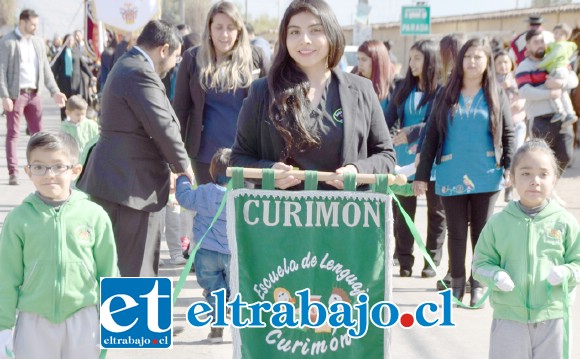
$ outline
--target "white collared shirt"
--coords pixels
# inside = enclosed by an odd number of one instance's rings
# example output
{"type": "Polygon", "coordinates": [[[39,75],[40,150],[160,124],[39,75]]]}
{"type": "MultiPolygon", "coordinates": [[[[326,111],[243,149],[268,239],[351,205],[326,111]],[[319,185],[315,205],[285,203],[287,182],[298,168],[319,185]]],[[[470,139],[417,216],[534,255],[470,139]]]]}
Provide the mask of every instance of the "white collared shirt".
{"type": "Polygon", "coordinates": [[[137,46],[135,44],[134,48],[136,49],[144,55],[147,61],[151,65],[153,70],[155,71],[155,68],[153,60],[150,57],[145,51],[141,49],[137,46]]]}
{"type": "Polygon", "coordinates": [[[32,40],[32,36],[26,39],[17,27],[15,30],[16,34],[20,37],[19,43],[20,61],[20,70],[19,85],[20,89],[37,89],[37,82],[39,66],[38,59],[32,40]]]}

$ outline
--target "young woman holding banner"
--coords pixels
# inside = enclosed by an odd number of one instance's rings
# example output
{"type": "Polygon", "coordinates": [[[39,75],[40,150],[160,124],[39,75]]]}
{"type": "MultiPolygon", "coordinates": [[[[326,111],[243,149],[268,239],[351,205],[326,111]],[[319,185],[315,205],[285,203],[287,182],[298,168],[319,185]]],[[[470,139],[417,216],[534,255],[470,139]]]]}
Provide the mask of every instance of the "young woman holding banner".
{"type": "MultiPolygon", "coordinates": [[[[453,294],[459,300],[463,299],[466,279],[465,259],[466,253],[467,231],[470,226],[472,248],[476,245],[480,232],[492,213],[502,185],[503,175],[507,177],[513,153],[513,127],[507,97],[497,89],[491,48],[486,40],[475,38],[466,42],[460,50],[455,67],[448,83],[437,95],[429,123],[413,185],[416,195],[425,194],[434,160],[437,164],[437,171],[435,191],[441,198],[446,213],[453,213],[453,221],[447,221],[449,251],[453,294]]],[[[483,295],[483,289],[480,283],[470,277],[471,287],[471,305],[476,304],[483,295]]]]}
{"type": "MultiPolygon", "coordinates": [[[[345,42],[341,27],[328,4],[322,0],[295,0],[287,7],[279,28],[279,48],[275,55],[270,73],[267,78],[254,81],[239,115],[237,135],[232,151],[231,162],[233,166],[290,170],[295,166],[303,170],[316,170],[340,173],[392,173],[395,166],[395,155],[379,101],[370,81],[361,77],[334,69],[342,56],[345,42]]],[[[282,189],[300,189],[301,181],[291,176],[276,180],[275,186],[282,189]]],[[[341,180],[332,180],[319,185],[319,189],[341,189],[345,186],[341,180]]]]}

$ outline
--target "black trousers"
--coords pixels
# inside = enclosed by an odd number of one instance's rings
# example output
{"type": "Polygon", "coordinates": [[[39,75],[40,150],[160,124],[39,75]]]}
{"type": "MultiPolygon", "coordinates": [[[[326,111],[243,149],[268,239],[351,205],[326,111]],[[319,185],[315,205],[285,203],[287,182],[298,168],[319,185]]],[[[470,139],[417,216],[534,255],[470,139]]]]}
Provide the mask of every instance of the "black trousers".
{"type": "Polygon", "coordinates": [[[553,123],[550,122],[552,115],[548,115],[546,116],[540,116],[533,119],[533,123],[531,129],[531,134],[533,138],[540,138],[546,140],[552,150],[553,150],[561,170],[564,171],[567,166],[571,161],[573,156],[573,151],[574,135],[572,126],[569,126],[562,129],[560,121],[553,123]]]}
{"type": "Polygon", "coordinates": [[[118,266],[122,277],[138,277],[157,276],[159,264],[161,230],[161,219],[160,212],[147,212],[127,207],[123,205],[99,198],[91,197],[92,201],[102,206],[109,216],[112,222],[118,257],[118,266]]]}
{"type": "MultiPolygon", "coordinates": [[[[426,247],[432,259],[436,265],[439,265],[442,254],[442,247],[445,240],[445,229],[446,225],[445,214],[440,197],[435,194],[435,182],[428,182],[428,190],[426,195],[427,203],[427,232],[426,247]]],[[[395,251],[400,264],[401,269],[412,269],[414,262],[413,250],[414,244],[414,240],[412,235],[406,224],[402,215],[396,203],[393,203],[394,223],[394,231],[396,243],[395,251]]],[[[414,221],[417,205],[417,197],[404,197],[402,196],[398,198],[403,208],[414,221]]],[[[427,261],[424,266],[427,267],[427,261]]]]}
{"type": "MultiPolygon", "coordinates": [[[[474,249],[480,234],[487,221],[494,212],[494,207],[500,192],[492,192],[452,196],[445,196],[441,197],[444,208],[447,215],[448,244],[451,278],[466,278],[466,273],[465,263],[468,229],[470,229],[472,249],[474,249]]],[[[470,277],[470,281],[474,287],[481,286],[477,282],[470,277]]]]}

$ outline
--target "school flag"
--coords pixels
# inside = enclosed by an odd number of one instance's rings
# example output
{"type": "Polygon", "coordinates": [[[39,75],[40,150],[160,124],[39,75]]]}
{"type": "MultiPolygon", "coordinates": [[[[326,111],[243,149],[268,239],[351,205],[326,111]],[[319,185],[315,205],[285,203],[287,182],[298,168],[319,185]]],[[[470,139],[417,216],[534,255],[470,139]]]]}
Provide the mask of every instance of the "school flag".
{"type": "MultiPolygon", "coordinates": [[[[356,305],[358,294],[365,293],[369,295],[369,310],[374,303],[391,300],[391,259],[390,253],[392,233],[391,199],[386,195],[367,192],[325,191],[284,191],[240,189],[228,192],[227,206],[228,238],[232,254],[230,271],[231,301],[238,292],[245,303],[267,302],[276,303],[282,301],[291,303],[296,309],[295,319],[299,320],[301,303],[295,292],[310,289],[310,302],[319,301],[328,307],[334,302],[341,301],[356,305]]],[[[391,331],[369,324],[367,333],[357,340],[349,336],[346,328],[332,328],[326,324],[320,327],[275,328],[270,322],[271,313],[266,313],[262,319],[266,327],[233,329],[234,358],[388,358],[391,331]]],[[[309,310],[308,317],[314,321],[319,313],[315,310],[309,310]]]]}
{"type": "Polygon", "coordinates": [[[96,19],[93,7],[93,2],[90,0],[85,0],[85,19],[84,24],[85,28],[86,48],[88,54],[93,61],[98,61],[102,52],[104,51],[106,33],[102,23],[96,19]]]}
{"type": "Polygon", "coordinates": [[[97,19],[107,25],[107,27],[119,32],[132,32],[137,31],[144,27],[149,21],[160,16],[161,10],[161,0],[125,0],[121,1],[115,0],[92,0],[94,4],[93,9],[97,19]]]}

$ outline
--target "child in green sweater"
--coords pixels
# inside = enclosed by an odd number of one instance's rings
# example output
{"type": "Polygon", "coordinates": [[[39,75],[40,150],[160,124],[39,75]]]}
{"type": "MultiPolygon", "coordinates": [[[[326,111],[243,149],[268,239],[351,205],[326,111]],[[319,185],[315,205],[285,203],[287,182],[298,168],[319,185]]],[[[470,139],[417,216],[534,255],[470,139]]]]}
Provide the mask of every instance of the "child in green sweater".
{"type": "Polygon", "coordinates": [[[28,164],[24,169],[37,190],[7,215],[0,236],[0,358],[29,358],[98,359],[100,354],[99,317],[98,313],[100,278],[118,276],[116,249],[111,222],[106,212],[99,206],[88,199],[87,195],[71,188],[71,182],[80,174],[82,166],[78,164],[78,148],[72,136],[62,133],[39,132],[31,137],[27,149],[28,164]]]}
{"type": "Polygon", "coordinates": [[[475,247],[472,269],[474,278],[493,288],[490,299],[494,312],[491,332],[489,358],[528,358],[532,359],[562,358],[568,348],[564,348],[564,317],[568,309],[565,305],[566,297],[572,299],[574,286],[580,282],[580,227],[575,217],[550,198],[560,172],[554,154],[544,140],[531,140],[520,147],[515,154],[511,168],[511,179],[520,197],[519,201],[511,201],[503,211],[493,216],[486,224],[475,247]],[[565,279],[569,285],[568,292],[563,291],[562,284],[565,279]]]}
{"type": "Polygon", "coordinates": [[[97,138],[99,134],[99,127],[96,121],[86,118],[88,103],[79,95],[74,95],[67,100],[66,107],[66,111],[67,118],[61,122],[61,131],[70,134],[77,142],[79,149],[79,153],[82,154],[86,146],[97,138]]]}

